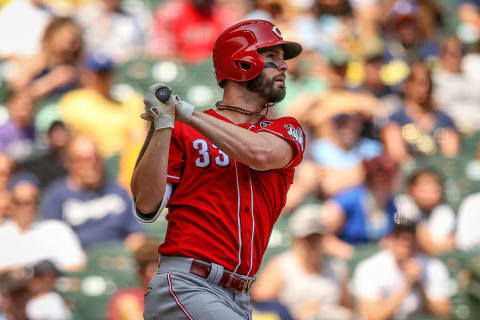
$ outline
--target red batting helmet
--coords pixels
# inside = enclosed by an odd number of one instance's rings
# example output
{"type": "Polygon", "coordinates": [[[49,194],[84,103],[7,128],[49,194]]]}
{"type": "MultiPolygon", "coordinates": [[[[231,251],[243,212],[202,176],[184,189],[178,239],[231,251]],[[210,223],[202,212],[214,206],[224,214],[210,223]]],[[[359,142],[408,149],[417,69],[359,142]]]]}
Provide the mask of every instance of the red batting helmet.
{"type": "Polygon", "coordinates": [[[301,44],[294,42],[284,41],[279,29],[275,25],[268,21],[262,20],[247,20],[230,27],[217,38],[213,50],[213,63],[216,77],[218,85],[223,80],[228,79],[238,81],[245,81],[252,80],[260,74],[264,67],[264,62],[262,57],[257,51],[257,49],[281,45],[284,51],[284,60],[293,58],[297,56],[301,53],[302,49],[301,44]]]}

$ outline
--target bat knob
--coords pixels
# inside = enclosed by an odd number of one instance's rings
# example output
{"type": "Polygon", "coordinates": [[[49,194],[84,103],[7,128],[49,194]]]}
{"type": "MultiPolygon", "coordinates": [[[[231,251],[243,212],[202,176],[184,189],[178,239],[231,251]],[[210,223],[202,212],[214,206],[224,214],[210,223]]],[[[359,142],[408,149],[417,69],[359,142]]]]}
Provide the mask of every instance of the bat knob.
{"type": "Polygon", "coordinates": [[[163,103],[165,103],[170,99],[171,93],[170,89],[166,87],[161,87],[163,88],[159,88],[155,93],[156,98],[162,102],[163,103]]]}

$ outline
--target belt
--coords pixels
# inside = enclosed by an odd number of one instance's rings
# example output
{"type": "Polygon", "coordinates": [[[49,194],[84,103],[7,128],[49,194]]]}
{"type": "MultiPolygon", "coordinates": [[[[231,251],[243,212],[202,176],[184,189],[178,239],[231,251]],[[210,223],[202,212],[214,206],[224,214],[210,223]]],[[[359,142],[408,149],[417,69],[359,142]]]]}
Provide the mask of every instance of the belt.
{"type": "MultiPolygon", "coordinates": [[[[253,283],[256,281],[255,277],[248,279],[243,279],[240,275],[224,270],[223,274],[218,284],[226,288],[230,289],[239,294],[242,294],[248,291],[253,283]]],[[[210,274],[211,268],[208,264],[204,264],[193,259],[189,272],[203,278],[207,278],[210,274]]]]}

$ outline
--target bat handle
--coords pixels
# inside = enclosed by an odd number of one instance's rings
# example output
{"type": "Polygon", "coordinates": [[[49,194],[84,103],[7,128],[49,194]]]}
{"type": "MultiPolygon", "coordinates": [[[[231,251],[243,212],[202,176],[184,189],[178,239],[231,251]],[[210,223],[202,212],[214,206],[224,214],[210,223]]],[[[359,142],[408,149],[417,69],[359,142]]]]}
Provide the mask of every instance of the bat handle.
{"type": "Polygon", "coordinates": [[[156,98],[162,102],[163,103],[165,103],[170,99],[171,93],[170,89],[166,87],[161,87],[163,88],[159,88],[155,93],[156,98]]]}

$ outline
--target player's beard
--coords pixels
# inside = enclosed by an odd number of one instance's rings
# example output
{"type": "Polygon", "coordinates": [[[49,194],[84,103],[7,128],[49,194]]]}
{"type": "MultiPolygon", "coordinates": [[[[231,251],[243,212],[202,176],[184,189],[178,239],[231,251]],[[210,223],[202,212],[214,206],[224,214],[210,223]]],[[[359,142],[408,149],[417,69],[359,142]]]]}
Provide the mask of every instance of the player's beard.
{"type": "Polygon", "coordinates": [[[266,98],[270,103],[275,103],[279,102],[283,100],[286,94],[286,87],[283,85],[279,87],[275,87],[275,80],[281,77],[285,78],[284,72],[276,76],[269,80],[262,71],[262,73],[254,79],[247,82],[247,88],[252,91],[257,93],[266,98]]]}

